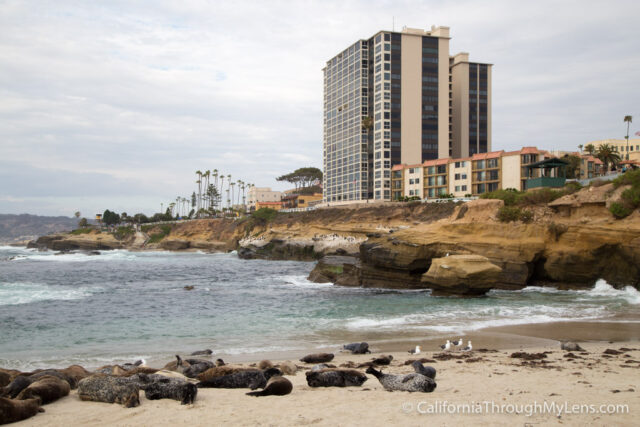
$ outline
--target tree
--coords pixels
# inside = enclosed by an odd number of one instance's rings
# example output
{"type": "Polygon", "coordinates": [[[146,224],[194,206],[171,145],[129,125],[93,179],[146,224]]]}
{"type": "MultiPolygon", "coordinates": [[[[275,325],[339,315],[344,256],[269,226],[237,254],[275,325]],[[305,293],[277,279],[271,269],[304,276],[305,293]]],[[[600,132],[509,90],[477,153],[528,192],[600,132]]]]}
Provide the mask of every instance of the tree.
{"type": "Polygon", "coordinates": [[[197,169],[196,174],[198,176],[198,180],[196,182],[198,185],[198,192],[197,205],[197,209],[199,210],[201,205],[202,191],[201,192],[202,175],[203,175],[201,171],[197,169]]]}
{"type": "Polygon", "coordinates": [[[628,115],[624,117],[624,122],[627,123],[627,130],[626,137],[625,137],[627,142],[626,155],[626,160],[629,160],[629,127],[631,122],[632,124],[632,116],[630,115],[628,115]]]}
{"type": "Polygon", "coordinates": [[[313,167],[306,167],[297,169],[293,172],[276,178],[277,181],[286,181],[291,183],[295,185],[296,190],[299,188],[304,188],[322,181],[322,172],[320,169],[313,167]]]}
{"type": "Polygon", "coordinates": [[[580,169],[582,160],[579,156],[573,155],[567,155],[563,158],[569,163],[566,169],[566,178],[573,179],[580,179],[580,169]]]}
{"type": "Polygon", "coordinates": [[[579,144],[578,147],[580,151],[581,153],[582,151],[584,146],[582,145],[584,144],[579,144]]]}
{"type": "Polygon", "coordinates": [[[595,146],[592,144],[587,144],[584,148],[585,151],[591,155],[593,155],[596,150],[595,146]]]}
{"type": "Polygon", "coordinates": [[[191,207],[194,208],[196,207],[197,198],[195,192],[193,192],[191,196],[191,207]]]}
{"type": "Polygon", "coordinates": [[[604,164],[604,168],[605,172],[609,171],[608,165],[611,164],[612,166],[616,165],[621,161],[621,157],[614,149],[610,144],[605,143],[600,145],[596,154],[596,157],[600,159],[604,164]]]}
{"type": "Polygon", "coordinates": [[[107,225],[114,225],[120,223],[121,221],[120,215],[107,209],[108,210],[105,210],[102,216],[102,222],[107,225]]]}
{"type": "Polygon", "coordinates": [[[82,218],[78,223],[78,225],[80,228],[84,228],[88,227],[88,222],[86,218],[82,218]]]}
{"type": "Polygon", "coordinates": [[[80,218],[81,214],[81,212],[80,211],[76,211],[74,214],[75,218],[80,218]]]}

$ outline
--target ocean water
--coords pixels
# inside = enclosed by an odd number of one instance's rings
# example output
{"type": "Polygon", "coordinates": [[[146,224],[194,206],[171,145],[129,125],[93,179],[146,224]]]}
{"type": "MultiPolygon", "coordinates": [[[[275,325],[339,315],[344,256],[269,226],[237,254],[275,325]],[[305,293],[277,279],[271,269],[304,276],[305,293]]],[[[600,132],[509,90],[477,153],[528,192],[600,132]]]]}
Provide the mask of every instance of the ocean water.
{"type": "Polygon", "coordinates": [[[315,263],[311,262],[242,260],[235,254],[105,251],[99,255],[63,254],[0,246],[0,367],[24,369],[80,364],[91,367],[143,358],[147,360],[167,360],[175,354],[210,348],[215,354],[242,355],[338,346],[348,341],[447,336],[472,332],[486,327],[568,320],[640,319],[640,292],[630,287],[618,291],[600,279],[593,289],[581,291],[561,291],[550,288],[529,287],[519,291],[493,291],[485,298],[467,299],[432,297],[429,291],[403,291],[338,287],[330,284],[316,284],[305,280],[315,263]],[[195,287],[190,292],[183,288],[188,285],[195,287]]]}

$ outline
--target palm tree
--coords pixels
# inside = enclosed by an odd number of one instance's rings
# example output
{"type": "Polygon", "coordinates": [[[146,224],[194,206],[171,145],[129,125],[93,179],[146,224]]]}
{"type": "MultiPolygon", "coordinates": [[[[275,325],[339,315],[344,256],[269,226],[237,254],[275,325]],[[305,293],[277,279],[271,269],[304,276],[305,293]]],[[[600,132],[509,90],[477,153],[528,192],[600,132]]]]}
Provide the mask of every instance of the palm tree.
{"type": "Polygon", "coordinates": [[[233,208],[234,200],[235,202],[234,193],[234,189],[236,184],[235,182],[231,182],[230,184],[231,188],[231,202],[230,207],[233,208]]]}
{"type": "Polygon", "coordinates": [[[598,158],[604,163],[604,167],[605,173],[609,170],[608,166],[610,162],[612,166],[617,164],[621,161],[621,157],[614,149],[614,147],[609,144],[605,143],[599,146],[596,156],[598,158]]]}
{"type": "Polygon", "coordinates": [[[583,149],[591,155],[593,155],[596,150],[595,146],[592,144],[587,144],[583,149]]]}
{"type": "Polygon", "coordinates": [[[624,122],[628,123],[627,124],[627,130],[626,139],[627,143],[626,154],[626,160],[629,160],[629,126],[631,122],[632,124],[632,116],[630,115],[628,115],[624,117],[624,122]]]}
{"type": "MultiPolygon", "coordinates": [[[[211,173],[208,169],[206,172],[205,170],[205,189],[208,188],[209,184],[209,180],[210,174],[211,173]]],[[[209,201],[210,203],[210,200],[209,201]]]]}
{"type": "Polygon", "coordinates": [[[203,173],[199,170],[197,170],[196,173],[197,176],[198,174],[198,179],[196,182],[198,185],[198,190],[197,207],[197,211],[199,211],[200,210],[202,193],[201,189],[202,177],[203,173]]]}
{"type": "Polygon", "coordinates": [[[228,174],[227,177],[228,182],[227,195],[227,207],[230,207],[230,200],[228,196],[229,191],[231,187],[231,174],[228,174]]]}
{"type": "MultiPolygon", "coordinates": [[[[218,170],[216,169],[214,169],[212,173],[212,175],[214,179],[214,184],[213,184],[216,188],[217,190],[218,186],[218,170]]],[[[217,206],[213,207],[216,208],[217,208],[217,206]]]]}
{"type": "Polygon", "coordinates": [[[580,151],[581,153],[583,149],[583,145],[581,144],[579,144],[578,147],[580,151]]]}
{"type": "Polygon", "coordinates": [[[219,192],[220,196],[220,210],[222,210],[223,206],[223,197],[222,199],[223,192],[223,188],[225,176],[226,175],[222,174],[220,176],[220,188],[219,192]]]}

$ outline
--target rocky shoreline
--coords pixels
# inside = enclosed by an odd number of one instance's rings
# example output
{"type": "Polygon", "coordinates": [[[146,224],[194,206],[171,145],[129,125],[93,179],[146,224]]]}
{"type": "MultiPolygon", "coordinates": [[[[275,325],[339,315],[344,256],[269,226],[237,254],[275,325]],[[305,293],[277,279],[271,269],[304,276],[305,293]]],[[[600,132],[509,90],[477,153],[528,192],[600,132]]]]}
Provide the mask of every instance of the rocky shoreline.
{"type": "Polygon", "coordinates": [[[504,223],[497,220],[497,212],[504,205],[501,200],[478,200],[464,204],[390,204],[378,207],[329,209],[297,214],[282,214],[272,222],[264,224],[226,219],[201,220],[174,225],[166,237],[157,242],[148,243],[155,229],[119,240],[109,233],[43,236],[29,246],[56,250],[106,250],[110,249],[236,251],[241,259],[255,259],[318,261],[308,279],[317,282],[330,282],[336,285],[404,289],[432,289],[435,295],[481,296],[491,289],[517,290],[532,285],[548,285],[564,289],[589,288],[600,278],[615,287],[640,286],[640,213],[636,212],[622,220],[615,220],[605,207],[610,203],[606,186],[589,188],[534,209],[535,221],[526,224],[519,221],[504,223]]]}

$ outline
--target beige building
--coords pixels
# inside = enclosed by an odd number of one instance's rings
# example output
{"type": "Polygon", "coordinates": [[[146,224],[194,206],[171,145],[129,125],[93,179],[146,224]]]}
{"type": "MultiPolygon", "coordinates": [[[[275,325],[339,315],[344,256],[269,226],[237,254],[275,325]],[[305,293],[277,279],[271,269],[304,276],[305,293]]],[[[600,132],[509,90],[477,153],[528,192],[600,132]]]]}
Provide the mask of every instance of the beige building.
{"type": "Polygon", "coordinates": [[[636,160],[640,161],[640,138],[630,138],[628,145],[628,152],[627,149],[627,139],[609,139],[594,141],[592,141],[584,145],[585,147],[590,144],[594,146],[597,153],[598,148],[603,144],[608,144],[614,147],[615,151],[619,153],[622,159],[622,160],[626,160],[626,154],[629,153],[629,160],[636,160]]]}
{"type": "Polygon", "coordinates": [[[525,147],[520,150],[507,152],[503,150],[485,153],[479,153],[472,156],[460,158],[446,158],[426,161],[418,165],[394,165],[392,172],[393,199],[416,196],[423,199],[436,198],[450,194],[455,197],[474,196],[495,190],[512,188],[521,191],[527,189],[527,180],[540,178],[541,174],[540,170],[529,170],[526,166],[536,163],[550,157],[546,151],[539,150],[535,147],[525,147]]]}
{"type": "Polygon", "coordinates": [[[391,200],[393,192],[391,174],[393,164],[421,164],[426,161],[456,156],[466,156],[489,151],[491,146],[491,64],[470,63],[468,53],[449,57],[450,32],[448,27],[432,27],[431,30],[404,28],[401,32],[381,31],[369,38],[358,41],[328,61],[324,70],[323,167],[323,200],[327,203],[337,203],[361,200],[391,200]]]}
{"type": "Polygon", "coordinates": [[[248,192],[247,201],[248,208],[251,210],[257,210],[256,203],[261,202],[281,202],[282,193],[279,191],[272,191],[270,187],[251,187],[248,192]]]}

